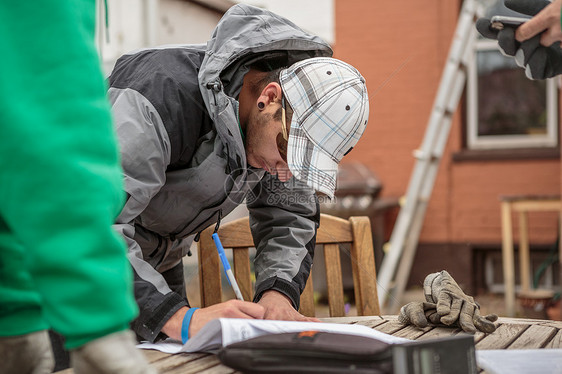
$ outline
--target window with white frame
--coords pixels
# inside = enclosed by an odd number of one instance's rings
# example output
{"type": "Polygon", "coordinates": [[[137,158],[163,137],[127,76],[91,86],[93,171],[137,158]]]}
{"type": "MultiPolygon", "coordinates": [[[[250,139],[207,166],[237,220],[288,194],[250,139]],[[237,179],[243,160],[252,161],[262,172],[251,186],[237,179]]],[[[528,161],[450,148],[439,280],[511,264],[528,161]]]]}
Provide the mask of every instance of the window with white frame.
{"type": "MultiPolygon", "coordinates": [[[[502,55],[496,41],[482,38],[479,34],[474,44],[474,52],[468,66],[467,93],[467,149],[495,149],[520,148],[556,147],[558,143],[558,112],[557,108],[558,94],[556,79],[543,81],[531,80],[526,77],[523,69],[517,66],[513,58],[502,55]]],[[[515,15],[503,6],[503,0],[478,0],[486,3],[486,15],[515,15]]]]}

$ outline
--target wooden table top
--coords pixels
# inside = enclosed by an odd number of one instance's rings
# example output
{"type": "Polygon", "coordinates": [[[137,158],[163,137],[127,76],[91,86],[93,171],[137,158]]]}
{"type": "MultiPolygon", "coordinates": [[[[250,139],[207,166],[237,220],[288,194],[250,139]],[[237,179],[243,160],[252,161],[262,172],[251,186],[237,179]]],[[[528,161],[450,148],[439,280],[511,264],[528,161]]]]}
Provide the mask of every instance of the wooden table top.
{"type": "MultiPolygon", "coordinates": [[[[494,333],[488,334],[477,332],[474,336],[477,350],[496,349],[515,349],[562,348],[562,322],[555,321],[509,318],[500,318],[497,323],[498,327],[494,333]]],[[[183,373],[219,374],[238,373],[234,370],[222,365],[216,356],[203,353],[194,353],[168,354],[153,350],[143,350],[143,353],[150,363],[162,374],[183,373]]],[[[420,340],[451,336],[462,333],[461,329],[438,327],[427,327],[423,329],[419,329],[413,326],[404,326],[397,321],[397,316],[375,316],[322,318],[323,322],[358,324],[367,326],[391,335],[416,340],[420,340]]],[[[70,374],[73,370],[69,369],[58,373],[70,374]]]]}

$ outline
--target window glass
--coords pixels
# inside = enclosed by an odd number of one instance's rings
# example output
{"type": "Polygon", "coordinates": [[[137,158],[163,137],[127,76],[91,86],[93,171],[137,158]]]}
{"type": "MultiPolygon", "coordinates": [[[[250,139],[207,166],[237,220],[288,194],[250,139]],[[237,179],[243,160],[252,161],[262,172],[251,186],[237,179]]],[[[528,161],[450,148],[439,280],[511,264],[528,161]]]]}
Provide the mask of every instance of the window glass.
{"type": "Polygon", "coordinates": [[[496,50],[477,51],[478,91],[478,123],[477,136],[517,135],[527,135],[546,134],[546,81],[531,80],[526,77],[523,69],[517,66],[513,58],[504,56],[496,50]]]}
{"type": "MultiPolygon", "coordinates": [[[[501,53],[496,41],[483,38],[473,29],[472,56],[468,63],[466,101],[467,115],[466,130],[467,148],[472,149],[492,149],[554,147],[558,145],[558,92],[555,79],[541,81],[528,79],[523,68],[516,65],[514,58],[505,56],[501,53]]],[[[495,15],[516,16],[522,15],[506,8],[503,4],[503,0],[477,0],[483,6],[484,16],[490,18],[495,15]]]]}

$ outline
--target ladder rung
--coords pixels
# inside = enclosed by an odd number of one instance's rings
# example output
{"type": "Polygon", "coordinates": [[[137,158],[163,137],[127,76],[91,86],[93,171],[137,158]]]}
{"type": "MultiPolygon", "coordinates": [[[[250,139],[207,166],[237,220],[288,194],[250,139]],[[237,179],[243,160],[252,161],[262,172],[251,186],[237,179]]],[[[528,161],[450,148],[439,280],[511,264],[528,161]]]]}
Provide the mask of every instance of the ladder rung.
{"type": "Polygon", "coordinates": [[[413,153],[414,158],[415,158],[419,160],[426,159],[426,155],[425,154],[422,150],[418,149],[414,150],[413,153]]]}
{"type": "Polygon", "coordinates": [[[429,202],[429,198],[427,197],[419,196],[417,200],[419,201],[417,202],[425,203],[429,202]]]}
{"type": "Polygon", "coordinates": [[[423,151],[419,149],[417,149],[413,151],[413,155],[415,159],[422,160],[426,160],[433,161],[441,159],[441,155],[437,153],[433,153],[429,155],[423,151]]]}

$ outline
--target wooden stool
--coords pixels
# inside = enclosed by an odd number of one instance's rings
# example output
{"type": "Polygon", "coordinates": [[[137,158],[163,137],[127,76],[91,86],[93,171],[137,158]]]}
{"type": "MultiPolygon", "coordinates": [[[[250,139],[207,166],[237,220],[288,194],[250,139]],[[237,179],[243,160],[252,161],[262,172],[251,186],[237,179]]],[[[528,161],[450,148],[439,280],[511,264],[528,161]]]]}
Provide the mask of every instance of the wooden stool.
{"type": "Polygon", "coordinates": [[[501,196],[502,244],[502,257],[505,292],[506,313],[508,317],[514,317],[515,313],[515,283],[514,260],[513,235],[511,212],[519,212],[519,263],[522,291],[529,291],[531,287],[531,271],[529,247],[528,224],[527,213],[538,211],[556,211],[560,214],[562,207],[560,195],[513,195],[509,196],[501,196]]]}

